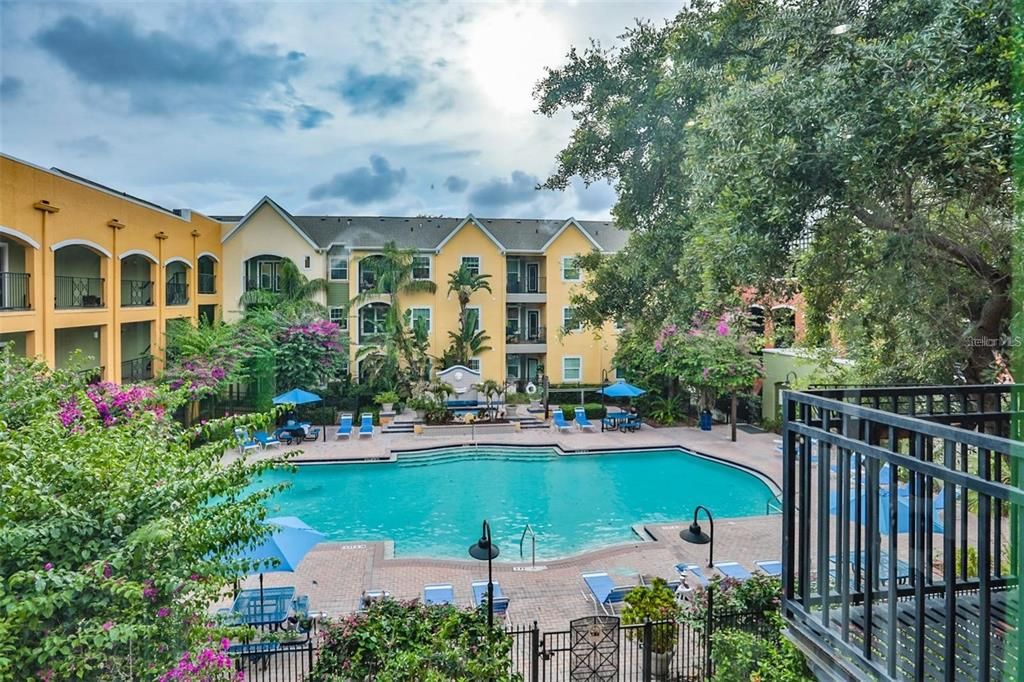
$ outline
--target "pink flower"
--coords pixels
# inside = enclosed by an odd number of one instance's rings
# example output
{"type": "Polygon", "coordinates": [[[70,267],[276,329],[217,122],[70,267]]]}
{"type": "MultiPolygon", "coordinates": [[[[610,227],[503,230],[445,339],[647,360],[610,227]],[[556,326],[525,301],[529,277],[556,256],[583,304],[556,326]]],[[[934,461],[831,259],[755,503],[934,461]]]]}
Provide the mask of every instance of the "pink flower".
{"type": "Polygon", "coordinates": [[[54,565],[50,562],[46,562],[43,567],[45,571],[49,572],[50,570],[51,572],[54,567],[54,565]]]}
{"type": "Polygon", "coordinates": [[[719,323],[716,329],[719,336],[724,336],[729,334],[729,327],[723,318],[719,323]]]}
{"type": "Polygon", "coordinates": [[[114,624],[113,622],[108,620],[102,626],[103,630],[108,632],[113,628],[114,624]]]}
{"type": "Polygon", "coordinates": [[[112,567],[109,563],[105,563],[103,571],[103,576],[106,578],[110,578],[112,575],[112,567]]]}
{"type": "Polygon", "coordinates": [[[161,607],[156,614],[158,618],[163,618],[169,616],[170,612],[170,609],[166,607],[161,607]]]}

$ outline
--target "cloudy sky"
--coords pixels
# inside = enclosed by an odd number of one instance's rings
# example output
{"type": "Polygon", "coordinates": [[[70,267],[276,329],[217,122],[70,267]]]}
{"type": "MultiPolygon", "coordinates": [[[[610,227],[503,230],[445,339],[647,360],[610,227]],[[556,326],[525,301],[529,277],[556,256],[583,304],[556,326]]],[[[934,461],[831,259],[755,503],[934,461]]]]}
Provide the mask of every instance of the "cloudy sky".
{"type": "Polygon", "coordinates": [[[293,213],[404,214],[603,218],[616,197],[610,186],[574,184],[567,192],[540,192],[533,189],[550,171],[572,128],[568,115],[551,119],[535,114],[531,90],[546,66],[558,66],[571,46],[584,47],[592,37],[608,47],[637,17],[660,23],[677,11],[681,2],[440,3],[436,2],[239,2],[0,3],[0,151],[40,165],[59,167],[170,207],[187,207],[211,214],[243,213],[267,193],[293,213]]]}

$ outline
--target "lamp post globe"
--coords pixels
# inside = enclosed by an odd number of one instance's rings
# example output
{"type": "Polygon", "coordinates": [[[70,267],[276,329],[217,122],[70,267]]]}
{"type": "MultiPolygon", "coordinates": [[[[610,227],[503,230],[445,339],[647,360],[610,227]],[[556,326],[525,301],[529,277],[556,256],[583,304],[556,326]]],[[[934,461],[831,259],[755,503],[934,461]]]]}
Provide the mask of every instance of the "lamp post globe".
{"type": "Polygon", "coordinates": [[[710,544],[709,550],[708,567],[713,567],[713,538],[714,528],[713,517],[710,511],[705,507],[699,505],[695,508],[693,521],[687,529],[680,531],[679,536],[683,541],[693,544],[710,544]],[[697,520],[698,515],[701,510],[707,515],[709,523],[709,533],[704,532],[697,520]]]}

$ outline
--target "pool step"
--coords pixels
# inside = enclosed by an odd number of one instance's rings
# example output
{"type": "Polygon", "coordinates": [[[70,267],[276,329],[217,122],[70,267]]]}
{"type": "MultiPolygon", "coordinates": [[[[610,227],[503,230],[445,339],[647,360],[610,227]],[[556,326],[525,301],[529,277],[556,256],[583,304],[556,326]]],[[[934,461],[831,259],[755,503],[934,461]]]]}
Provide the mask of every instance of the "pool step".
{"type": "MultiPolygon", "coordinates": [[[[421,422],[406,421],[401,422],[392,422],[380,428],[382,433],[394,433],[405,434],[414,433],[416,424],[421,422]]],[[[550,427],[547,423],[533,417],[528,417],[515,416],[508,418],[511,422],[519,422],[521,430],[534,429],[545,429],[550,427]]]]}
{"type": "Polygon", "coordinates": [[[472,447],[409,453],[398,453],[397,460],[398,465],[405,467],[423,466],[433,464],[467,460],[482,461],[491,461],[495,460],[510,461],[532,462],[557,459],[558,455],[549,449],[538,452],[507,450],[498,451],[487,447],[476,448],[472,447]]]}

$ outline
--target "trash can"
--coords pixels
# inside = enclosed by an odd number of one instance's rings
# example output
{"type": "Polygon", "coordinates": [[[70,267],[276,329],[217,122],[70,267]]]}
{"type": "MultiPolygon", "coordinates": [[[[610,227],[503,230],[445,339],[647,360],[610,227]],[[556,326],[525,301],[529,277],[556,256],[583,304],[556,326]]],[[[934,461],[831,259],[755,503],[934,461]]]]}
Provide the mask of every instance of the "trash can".
{"type": "Polygon", "coordinates": [[[705,409],[700,415],[700,429],[706,431],[710,431],[712,428],[712,414],[710,410],[705,409]]]}

